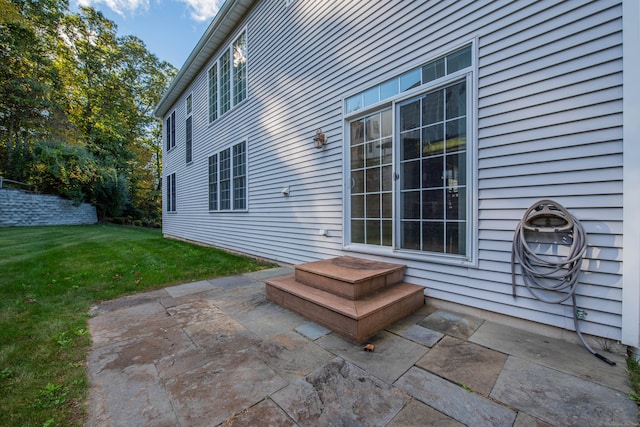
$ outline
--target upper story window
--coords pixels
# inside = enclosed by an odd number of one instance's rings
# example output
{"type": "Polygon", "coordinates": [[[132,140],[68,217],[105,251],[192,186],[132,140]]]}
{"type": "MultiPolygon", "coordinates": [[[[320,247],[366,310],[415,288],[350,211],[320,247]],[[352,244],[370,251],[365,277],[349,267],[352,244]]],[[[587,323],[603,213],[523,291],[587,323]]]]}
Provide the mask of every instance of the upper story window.
{"type": "Polygon", "coordinates": [[[185,131],[186,139],[185,143],[186,157],[186,163],[191,163],[193,159],[192,158],[192,122],[192,95],[190,94],[186,99],[186,112],[187,116],[185,124],[185,131]]]}
{"type": "Polygon", "coordinates": [[[246,31],[243,31],[220,55],[208,71],[208,85],[209,123],[211,123],[245,99],[247,95],[247,40],[246,31]]]}
{"type": "Polygon", "coordinates": [[[234,76],[233,81],[234,105],[239,103],[246,98],[246,73],[247,53],[246,32],[243,32],[236,40],[233,45],[233,72],[234,76]]]}
{"type": "Polygon", "coordinates": [[[173,111],[171,115],[167,117],[166,122],[166,150],[168,151],[175,147],[176,142],[175,139],[175,111],[173,111]]]}

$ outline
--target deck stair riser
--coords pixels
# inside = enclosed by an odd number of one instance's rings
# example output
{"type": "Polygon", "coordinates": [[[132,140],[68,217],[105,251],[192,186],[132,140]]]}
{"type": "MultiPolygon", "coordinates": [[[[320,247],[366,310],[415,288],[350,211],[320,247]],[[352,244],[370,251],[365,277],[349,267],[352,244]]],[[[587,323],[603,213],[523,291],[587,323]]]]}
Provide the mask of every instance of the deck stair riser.
{"type": "Polygon", "coordinates": [[[295,274],[296,281],[306,285],[330,292],[334,294],[343,296],[348,299],[355,300],[363,298],[379,290],[393,285],[402,281],[404,273],[403,268],[398,270],[376,276],[368,277],[359,281],[355,281],[347,279],[342,279],[338,277],[324,276],[320,273],[312,271],[305,271],[302,269],[296,269],[295,274]]]}
{"type": "Polygon", "coordinates": [[[402,282],[405,266],[396,264],[378,262],[349,257],[341,257],[328,260],[307,263],[296,266],[295,274],[268,280],[266,286],[267,299],[308,318],[355,342],[362,342],[384,328],[409,315],[424,304],[423,287],[402,282]]]}

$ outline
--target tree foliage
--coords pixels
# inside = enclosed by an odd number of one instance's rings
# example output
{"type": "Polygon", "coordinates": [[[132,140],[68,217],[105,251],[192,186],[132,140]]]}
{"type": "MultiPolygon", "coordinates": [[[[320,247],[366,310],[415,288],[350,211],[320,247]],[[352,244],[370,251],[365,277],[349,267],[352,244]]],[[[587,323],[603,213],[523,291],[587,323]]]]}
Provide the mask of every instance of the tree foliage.
{"type": "Polygon", "coordinates": [[[78,201],[88,201],[95,204],[100,216],[116,216],[125,211],[139,217],[156,217],[159,211],[160,124],[152,115],[153,108],[177,71],[172,65],[149,52],[141,40],[132,36],[118,37],[116,25],[93,8],[81,8],[78,13],[70,13],[67,0],[0,0],[0,168],[0,175],[33,184],[41,191],[54,193],[78,201]]]}

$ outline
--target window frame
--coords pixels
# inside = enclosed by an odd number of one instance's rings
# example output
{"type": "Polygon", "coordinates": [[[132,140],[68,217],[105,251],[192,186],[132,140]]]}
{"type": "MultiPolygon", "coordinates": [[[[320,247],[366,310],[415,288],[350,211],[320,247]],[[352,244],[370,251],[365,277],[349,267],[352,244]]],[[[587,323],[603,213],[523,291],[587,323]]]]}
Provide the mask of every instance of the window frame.
{"type": "Polygon", "coordinates": [[[218,99],[218,79],[219,81],[218,72],[218,64],[217,59],[207,71],[208,83],[208,120],[209,124],[210,124],[217,120],[219,116],[218,99]],[[215,102],[212,102],[212,98],[215,98],[215,102]],[[214,85],[211,81],[215,81],[214,85]]]}
{"type": "Polygon", "coordinates": [[[166,189],[167,203],[165,207],[167,213],[173,213],[177,212],[177,198],[176,177],[176,173],[174,172],[166,176],[166,189]]]}
{"type": "Polygon", "coordinates": [[[207,189],[208,199],[208,207],[210,213],[228,212],[248,212],[248,144],[247,139],[242,139],[233,144],[227,145],[208,156],[207,164],[208,166],[208,185],[207,189]],[[236,161],[237,156],[235,150],[238,146],[243,146],[243,150],[241,154],[243,161],[242,163],[236,161]],[[242,190],[243,194],[241,206],[237,206],[237,199],[236,195],[238,190],[242,190]],[[235,174],[238,170],[238,163],[240,163],[243,174],[235,174]],[[241,177],[243,185],[239,186],[236,184],[241,177]],[[228,194],[228,198],[223,198],[223,191],[228,194]],[[228,173],[228,177],[222,174],[224,170],[228,173]],[[228,183],[228,187],[223,187],[223,182],[228,183]],[[212,182],[212,177],[215,177],[215,182],[212,182]]]}
{"type": "Polygon", "coordinates": [[[165,124],[166,124],[166,133],[165,137],[166,141],[166,151],[168,152],[174,149],[176,144],[176,134],[175,130],[176,112],[174,109],[172,113],[167,116],[165,124]]]}
{"type": "Polygon", "coordinates": [[[228,44],[218,54],[207,69],[208,105],[208,123],[210,125],[241,104],[248,98],[248,40],[247,27],[237,32],[228,44]],[[244,37],[244,44],[245,60],[243,67],[237,67],[234,63],[234,50],[239,40],[244,37]],[[242,74],[242,84],[238,85],[235,80],[236,73],[242,74]],[[242,97],[237,96],[242,91],[242,97]],[[223,76],[223,71],[227,75],[223,76]]]}
{"type": "Polygon", "coordinates": [[[351,177],[350,123],[391,107],[393,114],[393,133],[394,155],[393,161],[394,187],[393,225],[394,231],[392,246],[378,246],[352,242],[351,215],[351,203],[345,202],[343,212],[343,250],[352,252],[378,255],[410,260],[434,262],[443,264],[460,265],[477,268],[478,264],[478,220],[477,209],[478,191],[477,172],[478,156],[477,151],[478,83],[477,54],[477,38],[438,51],[427,61],[414,61],[406,67],[400,68],[391,78],[387,77],[371,87],[360,88],[342,97],[343,117],[343,158],[344,194],[344,200],[351,200],[351,177]],[[400,172],[399,143],[399,104],[438,89],[444,88],[462,80],[467,81],[467,122],[466,126],[467,138],[466,172],[467,176],[466,237],[466,249],[464,255],[407,250],[400,248],[399,236],[400,220],[400,184],[394,182],[400,172]],[[398,78],[439,59],[461,50],[470,45],[471,64],[450,74],[437,78],[378,102],[353,111],[347,111],[347,101],[360,94],[364,95],[370,89],[382,86],[385,82],[398,78]]]}

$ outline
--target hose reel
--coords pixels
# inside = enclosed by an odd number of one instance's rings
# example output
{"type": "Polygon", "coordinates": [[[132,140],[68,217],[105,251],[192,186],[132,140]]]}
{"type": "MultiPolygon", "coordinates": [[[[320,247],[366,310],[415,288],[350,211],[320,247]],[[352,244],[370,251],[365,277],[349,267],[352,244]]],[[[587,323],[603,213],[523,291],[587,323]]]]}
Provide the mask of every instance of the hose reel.
{"type": "Polygon", "coordinates": [[[512,295],[516,299],[516,262],[520,264],[521,273],[525,286],[534,297],[541,301],[549,303],[561,303],[571,298],[573,307],[573,319],[576,332],[582,344],[589,352],[610,365],[616,365],[614,362],[594,351],[583,338],[579,328],[579,320],[575,294],[582,263],[587,247],[586,233],[581,223],[560,204],[551,200],[544,199],[535,203],[527,210],[518,224],[515,231],[512,249],[511,268],[512,272],[512,295]],[[532,236],[544,239],[546,244],[558,246],[568,247],[566,256],[537,254],[530,246],[527,237],[531,240],[532,236]],[[555,296],[549,296],[549,291],[560,292],[555,296]],[[562,242],[557,242],[555,238],[560,238],[562,242]]]}

